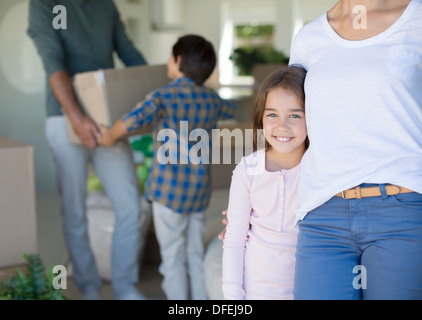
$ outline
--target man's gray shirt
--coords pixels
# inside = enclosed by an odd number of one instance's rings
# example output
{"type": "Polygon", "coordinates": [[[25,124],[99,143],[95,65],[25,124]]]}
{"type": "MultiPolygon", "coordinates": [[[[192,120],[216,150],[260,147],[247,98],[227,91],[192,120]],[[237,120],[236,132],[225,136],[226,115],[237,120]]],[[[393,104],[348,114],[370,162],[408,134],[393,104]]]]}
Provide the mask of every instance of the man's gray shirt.
{"type": "Polygon", "coordinates": [[[28,35],[32,38],[43,63],[47,76],[47,116],[63,115],[61,107],[54,95],[48,81],[51,75],[58,71],[65,70],[72,76],[78,73],[110,68],[114,67],[113,53],[115,52],[126,66],[132,66],[146,64],[144,57],[134,46],[127,36],[118,12],[112,0],[30,0],[28,35]],[[57,17],[56,21],[63,27],[65,21],[60,21],[58,17],[62,13],[64,16],[64,11],[53,13],[53,8],[60,5],[66,8],[66,29],[60,29],[57,24],[53,26],[53,20],[57,17]]]}

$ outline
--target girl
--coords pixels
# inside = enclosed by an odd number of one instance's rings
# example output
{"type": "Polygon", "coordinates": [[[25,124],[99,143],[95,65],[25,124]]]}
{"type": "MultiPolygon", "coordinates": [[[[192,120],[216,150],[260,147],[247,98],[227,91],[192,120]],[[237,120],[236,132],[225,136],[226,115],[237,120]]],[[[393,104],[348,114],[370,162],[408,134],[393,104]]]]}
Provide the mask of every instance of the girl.
{"type": "Polygon", "coordinates": [[[254,139],[254,153],[242,159],[233,172],[228,209],[228,224],[223,247],[223,293],[225,299],[292,299],[297,233],[295,226],[295,209],[299,206],[296,193],[300,175],[300,161],[307,147],[307,136],[304,103],[304,81],[306,72],[301,66],[291,66],[269,75],[259,89],[255,103],[253,119],[254,139]],[[259,134],[264,129],[265,148],[258,150],[259,134]]]}

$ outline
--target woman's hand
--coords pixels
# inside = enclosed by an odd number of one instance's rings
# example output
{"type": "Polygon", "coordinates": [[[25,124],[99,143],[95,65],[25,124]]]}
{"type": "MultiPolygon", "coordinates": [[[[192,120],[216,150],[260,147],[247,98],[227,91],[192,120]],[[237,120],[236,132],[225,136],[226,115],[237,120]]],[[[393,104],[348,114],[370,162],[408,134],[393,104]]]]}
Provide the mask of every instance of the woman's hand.
{"type": "MultiPolygon", "coordinates": [[[[225,211],[222,211],[222,215],[224,216],[222,220],[222,224],[225,226],[227,226],[228,222],[227,217],[227,210],[223,210],[225,211]]],[[[219,232],[218,238],[219,240],[223,240],[226,232],[226,228],[224,228],[224,229],[220,234],[219,232]]]]}

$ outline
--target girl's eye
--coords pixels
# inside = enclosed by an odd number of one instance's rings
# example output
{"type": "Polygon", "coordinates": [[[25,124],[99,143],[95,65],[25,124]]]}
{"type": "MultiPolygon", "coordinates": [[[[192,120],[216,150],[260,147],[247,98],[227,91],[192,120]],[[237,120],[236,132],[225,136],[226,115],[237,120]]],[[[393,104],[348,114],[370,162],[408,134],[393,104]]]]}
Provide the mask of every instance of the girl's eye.
{"type": "Polygon", "coordinates": [[[299,115],[293,114],[295,115],[291,115],[290,117],[296,119],[300,119],[301,117],[299,115]]]}
{"type": "Polygon", "coordinates": [[[274,113],[270,113],[266,115],[268,116],[267,117],[273,118],[278,116],[274,113]]]}

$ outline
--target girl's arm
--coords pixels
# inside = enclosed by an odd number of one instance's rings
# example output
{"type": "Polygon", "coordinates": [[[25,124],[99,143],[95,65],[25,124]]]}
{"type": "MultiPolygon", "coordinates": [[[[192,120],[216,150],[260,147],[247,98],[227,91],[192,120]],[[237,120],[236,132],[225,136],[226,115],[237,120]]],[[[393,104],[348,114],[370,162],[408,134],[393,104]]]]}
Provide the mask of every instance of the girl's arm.
{"type": "Polygon", "coordinates": [[[245,248],[249,226],[251,210],[249,195],[250,186],[248,182],[244,165],[239,163],[233,173],[230,191],[229,203],[227,216],[229,221],[223,244],[223,260],[222,264],[223,270],[223,294],[225,299],[243,300],[245,296],[243,284],[244,272],[244,258],[245,248]]]}

